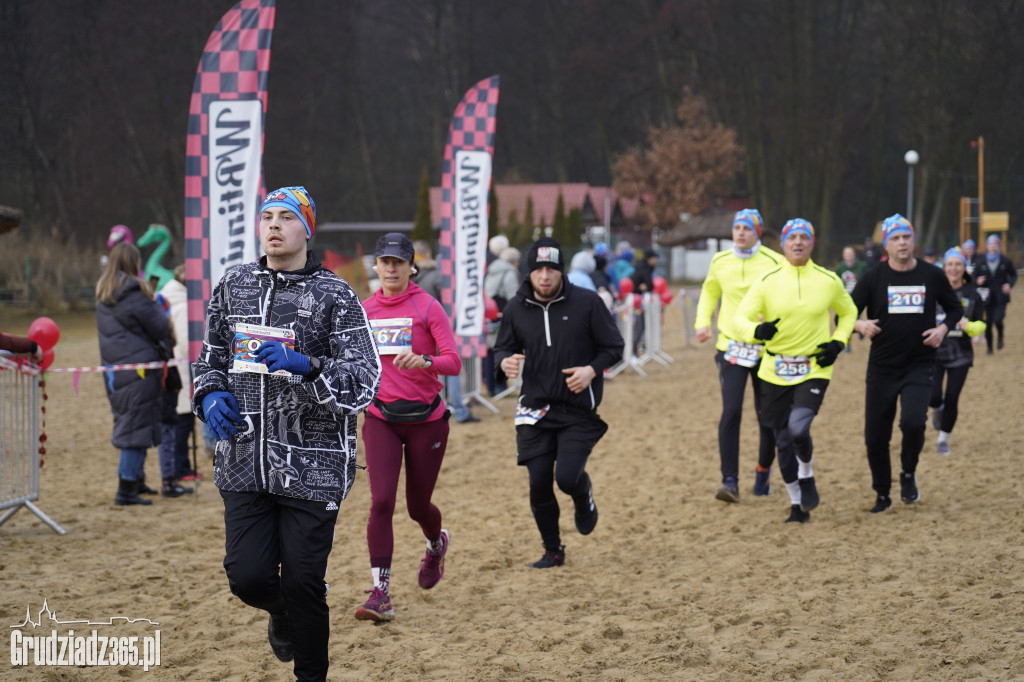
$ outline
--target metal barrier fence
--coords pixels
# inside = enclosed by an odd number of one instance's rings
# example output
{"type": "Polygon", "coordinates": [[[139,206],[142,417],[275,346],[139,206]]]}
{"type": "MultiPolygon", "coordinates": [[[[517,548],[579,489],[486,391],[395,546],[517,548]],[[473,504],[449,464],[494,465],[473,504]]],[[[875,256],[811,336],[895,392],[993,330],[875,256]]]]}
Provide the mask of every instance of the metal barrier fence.
{"type": "Polygon", "coordinates": [[[39,371],[33,367],[21,365],[0,355],[0,526],[22,507],[26,507],[57,533],[65,535],[65,530],[45,514],[34,502],[39,499],[39,473],[40,469],[39,446],[39,371]]]}

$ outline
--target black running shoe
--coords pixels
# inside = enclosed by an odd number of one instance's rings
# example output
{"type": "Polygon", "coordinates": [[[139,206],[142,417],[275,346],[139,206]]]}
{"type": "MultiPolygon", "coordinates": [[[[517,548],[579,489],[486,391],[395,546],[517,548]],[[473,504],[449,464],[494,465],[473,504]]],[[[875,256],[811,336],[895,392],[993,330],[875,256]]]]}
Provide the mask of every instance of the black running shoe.
{"type": "Polygon", "coordinates": [[[294,658],[293,645],[291,635],[291,624],[287,613],[280,614],[271,614],[268,624],[268,639],[274,654],[282,662],[291,662],[294,658]]]}
{"type": "Polygon", "coordinates": [[[803,523],[810,519],[810,515],[808,512],[801,510],[800,505],[794,504],[791,507],[791,512],[789,517],[784,521],[787,523],[794,522],[803,523]]]}
{"type": "Polygon", "coordinates": [[[892,503],[891,498],[887,495],[878,495],[874,505],[870,510],[871,513],[881,513],[892,509],[892,503]]]}
{"type": "Polygon", "coordinates": [[[805,512],[809,512],[818,506],[820,499],[818,494],[813,476],[806,478],[802,478],[798,480],[801,493],[801,498],[800,509],[805,512]]]}
{"type": "Polygon", "coordinates": [[[589,484],[586,496],[578,500],[574,500],[575,506],[575,524],[579,532],[583,535],[587,535],[591,533],[596,526],[598,519],[598,510],[593,497],[592,484],[589,484]]]}
{"type": "Polygon", "coordinates": [[[919,501],[920,495],[916,485],[916,477],[912,474],[908,474],[901,472],[900,477],[901,495],[901,499],[904,503],[909,504],[919,501]]]}
{"type": "Polygon", "coordinates": [[[549,568],[563,565],[565,560],[565,545],[560,545],[558,549],[554,551],[547,549],[541,559],[531,564],[531,567],[539,569],[549,568]]]}

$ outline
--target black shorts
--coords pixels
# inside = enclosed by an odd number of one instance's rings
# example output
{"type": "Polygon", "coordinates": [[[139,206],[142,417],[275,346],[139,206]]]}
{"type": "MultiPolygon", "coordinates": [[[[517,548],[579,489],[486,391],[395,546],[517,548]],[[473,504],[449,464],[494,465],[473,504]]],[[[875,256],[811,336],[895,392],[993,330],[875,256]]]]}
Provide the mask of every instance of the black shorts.
{"type": "Polygon", "coordinates": [[[548,413],[534,425],[516,425],[518,456],[518,464],[522,464],[535,457],[547,454],[556,455],[560,452],[589,455],[593,448],[608,430],[607,424],[594,412],[552,405],[548,413]]]}
{"type": "Polygon", "coordinates": [[[821,405],[829,383],[828,379],[810,379],[793,385],[779,385],[767,382],[761,382],[761,410],[759,415],[761,423],[766,426],[777,429],[784,428],[788,422],[789,415],[793,407],[802,407],[811,409],[816,416],[821,405]]]}

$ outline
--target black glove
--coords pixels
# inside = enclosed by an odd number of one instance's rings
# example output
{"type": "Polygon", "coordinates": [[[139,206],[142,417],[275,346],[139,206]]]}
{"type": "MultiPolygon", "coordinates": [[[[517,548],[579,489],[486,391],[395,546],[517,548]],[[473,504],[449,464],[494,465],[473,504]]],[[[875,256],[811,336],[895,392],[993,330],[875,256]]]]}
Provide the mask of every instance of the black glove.
{"type": "Polygon", "coordinates": [[[775,321],[769,322],[762,322],[755,328],[754,335],[755,339],[766,341],[772,339],[778,330],[777,323],[781,320],[778,317],[775,321]]]}
{"type": "Polygon", "coordinates": [[[837,340],[833,340],[817,345],[822,350],[814,356],[817,362],[820,367],[827,367],[833,365],[839,355],[845,347],[845,344],[837,340]]]}

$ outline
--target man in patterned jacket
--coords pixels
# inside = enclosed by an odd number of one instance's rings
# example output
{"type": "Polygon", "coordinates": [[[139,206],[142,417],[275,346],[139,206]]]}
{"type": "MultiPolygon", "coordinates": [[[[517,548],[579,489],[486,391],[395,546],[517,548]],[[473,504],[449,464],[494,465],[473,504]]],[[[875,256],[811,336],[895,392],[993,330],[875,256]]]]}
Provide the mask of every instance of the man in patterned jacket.
{"type": "Polygon", "coordinates": [[[260,241],[266,256],[228,271],[214,290],[208,307],[206,337],[194,370],[193,411],[207,423],[218,440],[213,477],[225,504],[226,554],[224,564],[232,593],[249,605],[269,612],[268,638],[275,655],[284,662],[294,660],[294,674],[298,680],[325,680],[328,667],[329,612],[324,579],[340,503],[348,494],[355,474],[357,415],[372,401],[380,384],[381,364],[364,311],[352,287],[321,265],[306,247],[315,227],[315,204],[303,187],[286,187],[268,194],[259,213],[260,241]]]}

